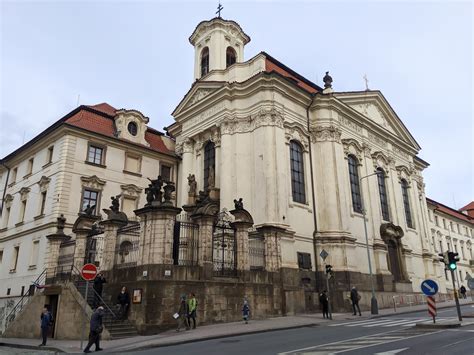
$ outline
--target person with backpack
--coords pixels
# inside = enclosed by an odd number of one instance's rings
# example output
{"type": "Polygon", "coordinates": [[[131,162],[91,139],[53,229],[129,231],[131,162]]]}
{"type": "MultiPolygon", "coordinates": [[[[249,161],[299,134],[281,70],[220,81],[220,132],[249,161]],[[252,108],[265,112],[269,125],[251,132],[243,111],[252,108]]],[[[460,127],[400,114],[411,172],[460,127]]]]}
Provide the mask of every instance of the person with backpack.
{"type": "Polygon", "coordinates": [[[188,301],[188,324],[190,328],[191,326],[191,320],[193,321],[193,325],[192,329],[196,329],[196,317],[197,305],[197,301],[194,293],[190,293],[188,301]]]}
{"type": "Polygon", "coordinates": [[[350,294],[350,298],[352,303],[353,313],[354,311],[353,315],[356,315],[356,307],[357,309],[360,317],[361,315],[361,313],[359,305],[360,296],[355,286],[353,286],[351,291],[350,294]]]}
{"type": "Polygon", "coordinates": [[[49,329],[52,326],[53,320],[52,314],[51,314],[46,306],[44,306],[43,310],[40,317],[41,323],[41,327],[42,343],[38,346],[45,346],[47,342],[47,337],[49,329]]]}

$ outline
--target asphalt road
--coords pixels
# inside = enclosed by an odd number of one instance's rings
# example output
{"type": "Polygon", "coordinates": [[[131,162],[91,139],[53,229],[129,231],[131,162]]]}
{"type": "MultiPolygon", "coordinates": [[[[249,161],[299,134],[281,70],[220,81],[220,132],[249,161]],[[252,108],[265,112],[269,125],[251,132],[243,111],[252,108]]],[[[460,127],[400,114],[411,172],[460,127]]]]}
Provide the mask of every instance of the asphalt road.
{"type": "MultiPolygon", "coordinates": [[[[253,354],[264,355],[303,355],[319,355],[335,353],[341,353],[350,355],[393,354],[412,355],[429,354],[460,354],[474,355],[474,324],[460,328],[450,329],[421,330],[412,326],[417,322],[429,321],[426,311],[397,315],[367,320],[362,320],[357,317],[349,321],[335,321],[331,324],[287,330],[224,338],[197,342],[174,346],[156,348],[133,352],[133,354],[180,355],[249,355],[253,354]]],[[[441,309],[438,313],[438,322],[447,322],[456,321],[457,317],[455,308],[441,309]]],[[[474,313],[474,306],[467,305],[461,308],[463,313],[474,313]]]]}

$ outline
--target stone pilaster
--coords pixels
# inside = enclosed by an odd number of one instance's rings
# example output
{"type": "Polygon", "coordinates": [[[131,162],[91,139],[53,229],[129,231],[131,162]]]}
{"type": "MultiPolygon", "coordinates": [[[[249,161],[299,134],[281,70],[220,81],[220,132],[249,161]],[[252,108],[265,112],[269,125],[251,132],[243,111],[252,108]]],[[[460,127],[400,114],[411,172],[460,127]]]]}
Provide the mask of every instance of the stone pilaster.
{"type": "Polygon", "coordinates": [[[249,247],[249,235],[248,230],[253,224],[253,219],[248,211],[241,209],[236,209],[229,212],[236,218],[233,225],[236,230],[236,243],[237,270],[242,271],[246,271],[250,270],[249,247]]]}
{"type": "Polygon", "coordinates": [[[117,240],[117,233],[119,228],[125,225],[125,222],[121,221],[113,220],[107,220],[100,223],[104,229],[103,250],[102,259],[99,266],[100,270],[110,270],[113,268],[115,260],[115,256],[117,240]]]}
{"type": "Polygon", "coordinates": [[[93,215],[81,214],[77,219],[73,226],[72,230],[75,235],[75,241],[76,241],[74,253],[74,265],[77,269],[81,269],[85,262],[85,253],[86,249],[87,237],[91,232],[93,224],[98,221],[102,217],[93,215]]]}
{"type": "Polygon", "coordinates": [[[46,278],[48,279],[54,277],[58,263],[60,248],[61,243],[69,240],[71,237],[62,233],[57,233],[46,236],[48,240],[48,247],[46,259],[46,278]]]}
{"type": "Polygon", "coordinates": [[[281,267],[281,234],[284,233],[284,230],[278,227],[272,226],[262,226],[257,228],[257,231],[262,234],[264,238],[265,254],[265,270],[270,272],[274,272],[278,271],[281,267]]]}
{"type": "Polygon", "coordinates": [[[171,206],[147,206],[135,211],[136,215],[140,217],[140,229],[139,256],[138,265],[161,264],[173,264],[173,257],[172,253],[174,224],[176,215],[180,213],[182,209],[171,206]]]}
{"type": "Polygon", "coordinates": [[[215,217],[211,215],[201,215],[197,216],[191,216],[199,226],[199,247],[198,264],[201,266],[208,266],[212,267],[213,259],[213,247],[212,243],[213,237],[213,229],[214,221],[215,217]]]}

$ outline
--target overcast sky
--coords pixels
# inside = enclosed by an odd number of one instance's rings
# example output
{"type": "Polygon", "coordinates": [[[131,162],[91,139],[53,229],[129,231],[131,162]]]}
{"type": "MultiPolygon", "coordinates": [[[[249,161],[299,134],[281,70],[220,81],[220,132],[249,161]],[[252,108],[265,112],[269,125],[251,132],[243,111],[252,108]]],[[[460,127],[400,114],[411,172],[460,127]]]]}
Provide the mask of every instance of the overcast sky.
{"type": "MultiPolygon", "coordinates": [[[[334,80],[333,87],[336,91],[365,90],[363,76],[367,73],[370,89],[380,89],[422,148],[419,156],[431,164],[424,174],[428,198],[459,208],[474,199],[473,156],[473,6],[471,1],[419,2],[379,2],[291,1],[223,2],[222,18],[236,20],[252,39],[245,49],[245,60],[264,51],[321,86],[325,70],[329,70],[334,80]]],[[[77,106],[79,94],[81,105],[107,102],[117,108],[135,108],[150,117],[150,125],[160,130],[173,122],[171,113],[193,82],[193,48],[187,39],[200,21],[214,17],[217,2],[141,1],[1,1],[1,98],[0,157],[5,156],[77,106]]]]}

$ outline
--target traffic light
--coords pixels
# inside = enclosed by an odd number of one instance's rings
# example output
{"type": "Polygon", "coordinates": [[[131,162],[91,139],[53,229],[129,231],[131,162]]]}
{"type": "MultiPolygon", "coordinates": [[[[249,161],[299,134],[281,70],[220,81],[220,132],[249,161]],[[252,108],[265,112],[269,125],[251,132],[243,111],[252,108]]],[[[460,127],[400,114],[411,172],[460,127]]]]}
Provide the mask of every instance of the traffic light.
{"type": "Polygon", "coordinates": [[[448,252],[448,265],[450,270],[456,270],[457,268],[457,267],[456,263],[460,260],[458,256],[459,254],[456,252],[448,252]]]}

